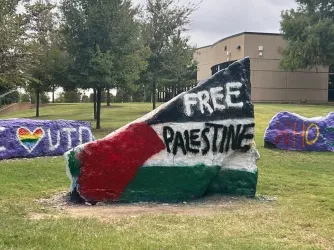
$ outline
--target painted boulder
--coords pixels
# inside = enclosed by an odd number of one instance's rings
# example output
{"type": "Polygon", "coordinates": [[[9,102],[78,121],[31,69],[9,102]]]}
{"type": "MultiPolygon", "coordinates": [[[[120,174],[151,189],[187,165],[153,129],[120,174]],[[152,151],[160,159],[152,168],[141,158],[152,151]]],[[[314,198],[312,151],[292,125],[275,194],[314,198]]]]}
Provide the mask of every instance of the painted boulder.
{"type": "Polygon", "coordinates": [[[264,140],[265,147],[270,148],[276,148],[286,150],[311,151],[330,151],[334,152],[334,113],[330,113],[327,117],[306,118],[290,112],[281,112],[273,117],[265,133],[264,140]]]}
{"type": "Polygon", "coordinates": [[[139,119],[115,131],[103,139],[80,146],[66,153],[67,172],[72,182],[71,189],[73,199],[77,198],[88,202],[105,201],[159,201],[163,202],[189,200],[210,193],[215,193],[254,196],[256,191],[257,179],[257,172],[256,161],[259,157],[258,153],[254,146],[254,110],[250,98],[249,59],[247,58],[233,64],[187,92],[183,93],[139,119]]]}
{"type": "Polygon", "coordinates": [[[63,155],[64,153],[72,148],[84,143],[90,142],[94,139],[91,132],[91,126],[90,122],[61,120],[54,121],[42,120],[18,119],[10,119],[6,120],[0,120],[0,159],[21,158],[29,158],[47,156],[52,156],[63,155]]]}

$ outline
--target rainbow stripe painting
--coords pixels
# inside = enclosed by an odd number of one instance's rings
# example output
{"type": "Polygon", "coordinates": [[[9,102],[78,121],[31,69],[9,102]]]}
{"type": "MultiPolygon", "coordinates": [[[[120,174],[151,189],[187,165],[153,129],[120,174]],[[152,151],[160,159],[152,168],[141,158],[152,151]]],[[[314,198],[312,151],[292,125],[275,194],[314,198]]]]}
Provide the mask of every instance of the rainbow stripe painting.
{"type": "Polygon", "coordinates": [[[36,128],[32,133],[29,129],[22,127],[17,130],[17,136],[20,143],[27,151],[32,152],[44,136],[44,130],[41,128],[36,128]]]}

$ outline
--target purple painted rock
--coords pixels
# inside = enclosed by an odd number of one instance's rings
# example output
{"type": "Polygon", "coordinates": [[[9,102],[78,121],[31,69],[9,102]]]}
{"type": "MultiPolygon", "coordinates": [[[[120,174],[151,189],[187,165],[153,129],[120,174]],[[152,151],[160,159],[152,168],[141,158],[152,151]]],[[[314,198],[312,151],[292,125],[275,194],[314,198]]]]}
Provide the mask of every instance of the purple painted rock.
{"type": "Polygon", "coordinates": [[[276,148],[286,150],[311,151],[330,151],[334,152],[334,113],[330,113],[327,117],[306,118],[290,112],[281,112],[273,117],[265,133],[264,140],[266,148],[276,148]]]}
{"type": "Polygon", "coordinates": [[[21,158],[29,158],[45,156],[54,156],[61,155],[72,148],[84,143],[90,142],[94,139],[91,130],[91,123],[81,121],[59,120],[54,121],[42,120],[18,119],[9,119],[7,120],[0,120],[0,159],[21,158]]]}

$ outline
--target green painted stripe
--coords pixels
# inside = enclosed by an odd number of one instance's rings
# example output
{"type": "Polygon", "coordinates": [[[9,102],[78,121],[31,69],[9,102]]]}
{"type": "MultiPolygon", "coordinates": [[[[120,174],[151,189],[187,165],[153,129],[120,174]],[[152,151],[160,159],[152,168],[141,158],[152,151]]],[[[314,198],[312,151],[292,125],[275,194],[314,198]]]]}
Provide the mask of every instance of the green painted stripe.
{"type": "Polygon", "coordinates": [[[81,169],[80,161],[76,158],[76,154],[75,151],[71,151],[69,154],[68,159],[68,165],[70,172],[72,176],[72,178],[74,177],[78,177],[80,173],[80,167],[81,169]]]}
{"type": "Polygon", "coordinates": [[[40,139],[21,139],[21,142],[26,143],[34,143],[38,141],[40,139]]]}
{"type": "Polygon", "coordinates": [[[165,201],[174,202],[187,200],[202,196],[205,192],[211,181],[217,174],[220,168],[219,166],[212,167],[208,167],[204,165],[199,165],[195,166],[181,166],[175,167],[173,166],[169,167],[162,166],[146,167],[142,167],[138,169],[135,179],[129,184],[120,198],[121,201],[128,201],[132,202],[139,201],[160,201],[167,202],[165,201]]]}
{"type": "Polygon", "coordinates": [[[197,165],[195,166],[158,166],[142,167],[138,169],[136,176],[132,182],[127,187],[119,199],[122,201],[134,202],[139,201],[150,201],[175,202],[193,199],[202,196],[207,193],[214,193],[255,196],[257,177],[257,173],[244,172],[233,170],[229,170],[221,171],[221,166],[213,166],[197,165]]]}
{"type": "Polygon", "coordinates": [[[254,197],[256,193],[256,189],[258,177],[258,172],[251,172],[235,170],[227,169],[223,169],[219,171],[219,172],[213,180],[207,191],[209,193],[218,193],[232,195],[240,195],[254,197]]]}

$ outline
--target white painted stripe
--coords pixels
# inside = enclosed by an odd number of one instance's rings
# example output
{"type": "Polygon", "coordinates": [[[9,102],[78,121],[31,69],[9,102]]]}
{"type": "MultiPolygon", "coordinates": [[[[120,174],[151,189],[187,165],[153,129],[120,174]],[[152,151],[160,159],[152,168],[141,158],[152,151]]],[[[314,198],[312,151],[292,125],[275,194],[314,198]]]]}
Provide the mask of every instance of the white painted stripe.
{"type": "MultiPolygon", "coordinates": [[[[231,150],[223,153],[214,153],[210,150],[207,155],[187,153],[185,156],[180,149],[176,155],[167,152],[167,149],[160,152],[149,159],[144,163],[144,167],[157,166],[193,166],[199,164],[204,164],[208,166],[214,166],[218,165],[225,169],[233,169],[253,172],[257,170],[256,161],[259,157],[257,150],[252,146],[252,149],[245,153],[243,153],[231,150]]],[[[172,127],[174,131],[178,131],[182,133],[186,130],[197,129],[203,130],[205,127],[205,122],[191,122],[187,123],[168,123],[153,125],[152,127],[163,142],[163,128],[166,126],[172,127]]],[[[234,119],[218,121],[207,121],[207,123],[212,123],[227,126],[240,124],[242,125],[254,123],[254,119],[234,119]]],[[[253,140],[244,140],[241,146],[247,145],[255,145],[253,140]]],[[[213,137],[214,130],[212,128],[208,134],[209,140],[213,137]]],[[[222,138],[222,133],[218,133],[217,143],[218,145],[222,138]]],[[[254,133],[254,129],[247,132],[250,133],[254,133]]]]}
{"type": "MultiPolygon", "coordinates": [[[[224,169],[231,169],[243,171],[253,172],[257,171],[256,161],[259,157],[259,152],[254,147],[246,153],[242,153],[231,150],[226,153],[220,153],[214,154],[210,150],[207,155],[197,154],[195,155],[190,153],[184,156],[182,152],[174,156],[172,153],[168,153],[166,149],[153,156],[143,164],[144,167],[159,166],[192,166],[200,164],[204,164],[207,166],[220,166],[224,169]]],[[[183,133],[185,130],[198,129],[205,129],[205,123],[212,123],[226,126],[240,124],[242,125],[254,123],[254,119],[250,118],[246,118],[242,119],[233,119],[217,121],[196,122],[180,123],[166,123],[153,125],[151,126],[163,142],[163,127],[167,126],[172,127],[174,131],[179,131],[183,133]]],[[[114,136],[124,130],[130,125],[145,120],[141,118],[115,131],[106,137],[114,136]]],[[[74,149],[76,153],[81,151],[87,144],[93,143],[97,143],[97,141],[87,143],[79,146],[74,149]]],[[[248,145],[255,145],[254,140],[244,140],[241,146],[248,145]]],[[[213,129],[209,132],[207,136],[213,138],[213,129]]],[[[218,135],[217,142],[220,142],[222,136],[220,132],[218,135]]],[[[248,133],[254,133],[251,129],[248,133]]]]}

